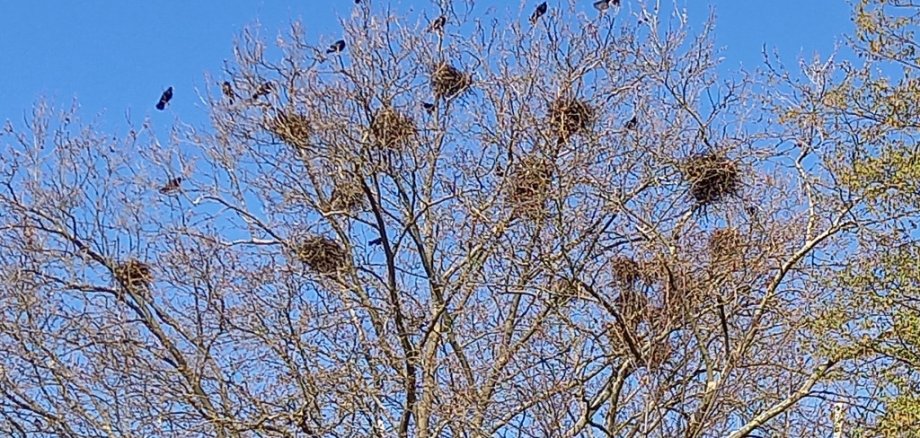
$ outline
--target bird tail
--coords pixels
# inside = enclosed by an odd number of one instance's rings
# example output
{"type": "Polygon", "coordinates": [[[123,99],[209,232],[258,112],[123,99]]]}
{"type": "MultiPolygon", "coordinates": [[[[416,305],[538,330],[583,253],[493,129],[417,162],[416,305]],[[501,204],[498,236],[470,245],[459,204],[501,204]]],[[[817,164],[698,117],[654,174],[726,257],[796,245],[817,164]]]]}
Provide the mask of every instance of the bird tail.
{"type": "Polygon", "coordinates": [[[165,108],[165,103],[161,101],[156,104],[156,108],[159,110],[164,110],[165,108]]]}

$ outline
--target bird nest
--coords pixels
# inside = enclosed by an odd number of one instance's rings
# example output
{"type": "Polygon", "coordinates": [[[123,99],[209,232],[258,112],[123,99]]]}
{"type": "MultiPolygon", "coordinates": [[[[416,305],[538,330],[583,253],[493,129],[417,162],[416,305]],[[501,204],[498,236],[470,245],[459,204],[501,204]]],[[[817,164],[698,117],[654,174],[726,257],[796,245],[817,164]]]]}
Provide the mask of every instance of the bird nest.
{"type": "Polygon", "coordinates": [[[629,287],[635,284],[640,279],[640,272],[639,265],[631,259],[624,257],[617,257],[611,260],[611,266],[613,278],[616,284],[622,287],[629,287]]]}
{"type": "Polygon", "coordinates": [[[690,195],[701,205],[709,205],[717,203],[738,193],[740,185],[740,173],[739,166],[728,158],[712,154],[691,157],[685,164],[684,174],[690,185],[690,195]]]}
{"type": "Polygon", "coordinates": [[[391,108],[384,108],[375,114],[371,123],[371,132],[378,146],[389,149],[398,149],[408,143],[416,131],[414,121],[409,117],[398,112],[391,108]]]}
{"type": "Polygon", "coordinates": [[[649,303],[648,298],[641,293],[637,291],[629,289],[623,289],[613,301],[614,306],[623,318],[627,325],[631,330],[635,330],[639,323],[646,319],[649,303]]]}
{"type": "Polygon", "coordinates": [[[511,179],[509,188],[508,199],[513,208],[514,214],[534,219],[542,218],[546,212],[546,196],[551,184],[553,175],[553,164],[545,158],[537,156],[527,156],[522,159],[510,175],[511,179]]]}
{"type": "Polygon", "coordinates": [[[738,262],[742,257],[744,253],[745,240],[742,234],[736,228],[721,228],[712,232],[709,242],[709,248],[711,260],[715,263],[738,262]]]}
{"type": "Polygon", "coordinates": [[[295,253],[298,259],[305,264],[312,270],[318,274],[326,275],[338,272],[347,266],[348,255],[346,249],[333,239],[321,236],[310,236],[303,240],[295,249],[295,253]]]}
{"type": "Polygon", "coordinates": [[[441,63],[434,68],[431,77],[431,85],[434,93],[437,98],[450,98],[458,95],[468,90],[472,83],[472,77],[469,75],[446,63],[441,63]]]}
{"type": "Polygon", "coordinates": [[[267,129],[280,140],[289,145],[298,148],[306,148],[309,143],[309,138],[311,131],[311,127],[309,119],[303,114],[296,112],[287,111],[285,112],[280,112],[267,123],[267,129]]]}
{"type": "Polygon", "coordinates": [[[346,180],[337,182],[331,193],[328,206],[327,207],[329,211],[340,211],[355,212],[364,209],[365,205],[365,195],[361,186],[356,182],[346,180]]]}
{"type": "Polygon", "coordinates": [[[562,140],[566,140],[572,136],[586,132],[592,127],[595,119],[595,110],[586,102],[580,100],[569,98],[559,98],[550,105],[549,112],[549,123],[552,128],[562,140]]]}
{"type": "Polygon", "coordinates": [[[133,258],[115,267],[114,274],[117,280],[125,287],[130,289],[141,288],[145,288],[149,286],[153,280],[152,271],[149,265],[133,258]]]}

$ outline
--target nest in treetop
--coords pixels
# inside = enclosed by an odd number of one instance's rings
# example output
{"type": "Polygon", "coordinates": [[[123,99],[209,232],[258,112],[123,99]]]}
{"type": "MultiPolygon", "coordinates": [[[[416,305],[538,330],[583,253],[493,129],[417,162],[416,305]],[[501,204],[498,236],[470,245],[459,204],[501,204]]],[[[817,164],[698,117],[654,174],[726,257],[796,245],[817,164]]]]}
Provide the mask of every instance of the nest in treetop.
{"type": "Polygon", "coordinates": [[[309,136],[311,132],[310,120],[304,115],[300,113],[291,111],[280,112],[273,118],[268,121],[267,128],[270,132],[285,143],[297,148],[306,148],[309,143],[309,136]]]}
{"type": "Polygon", "coordinates": [[[549,123],[562,140],[566,140],[572,136],[586,132],[592,127],[595,119],[595,110],[586,102],[570,98],[559,98],[550,105],[549,112],[549,123]]]}
{"type": "Polygon", "coordinates": [[[451,98],[464,92],[472,85],[472,77],[469,75],[446,63],[441,63],[436,66],[433,71],[431,77],[431,84],[435,97],[440,98],[451,98]]]}
{"type": "Polygon", "coordinates": [[[710,205],[721,201],[728,197],[736,194],[740,185],[740,172],[737,164],[725,157],[713,154],[706,154],[690,158],[685,164],[684,174],[690,185],[690,193],[700,205],[710,205]]]}
{"type": "Polygon", "coordinates": [[[553,164],[548,160],[540,156],[532,155],[523,158],[517,163],[510,176],[508,199],[514,210],[514,214],[536,219],[543,217],[546,211],[546,197],[551,185],[553,174],[553,164]]]}
{"type": "Polygon", "coordinates": [[[135,259],[131,259],[116,266],[114,272],[116,278],[122,285],[128,288],[144,288],[149,286],[153,279],[152,271],[149,265],[135,259]]]}
{"type": "Polygon", "coordinates": [[[303,240],[295,249],[295,253],[298,258],[312,270],[318,274],[333,274],[341,270],[347,265],[348,255],[346,249],[333,239],[322,236],[310,236],[303,240]]]}
{"type": "Polygon", "coordinates": [[[648,299],[640,292],[630,289],[625,289],[620,291],[619,295],[615,298],[613,303],[629,326],[633,327],[645,318],[649,304],[648,299]]]}
{"type": "Polygon", "coordinates": [[[624,257],[617,257],[611,260],[611,266],[614,282],[621,287],[629,287],[635,284],[640,279],[640,274],[639,265],[631,259],[624,257]]]}
{"type": "Polygon", "coordinates": [[[406,144],[416,132],[414,121],[409,117],[402,114],[391,108],[384,108],[375,114],[371,123],[371,132],[380,147],[391,149],[397,149],[406,144]]]}
{"type": "Polygon", "coordinates": [[[709,242],[709,248],[711,260],[715,263],[732,262],[739,261],[744,252],[745,239],[737,229],[733,228],[721,228],[712,232],[709,242]]]}
{"type": "Polygon", "coordinates": [[[354,212],[362,210],[365,206],[365,195],[359,183],[345,179],[342,179],[337,182],[331,193],[328,208],[331,211],[343,211],[354,212]]]}

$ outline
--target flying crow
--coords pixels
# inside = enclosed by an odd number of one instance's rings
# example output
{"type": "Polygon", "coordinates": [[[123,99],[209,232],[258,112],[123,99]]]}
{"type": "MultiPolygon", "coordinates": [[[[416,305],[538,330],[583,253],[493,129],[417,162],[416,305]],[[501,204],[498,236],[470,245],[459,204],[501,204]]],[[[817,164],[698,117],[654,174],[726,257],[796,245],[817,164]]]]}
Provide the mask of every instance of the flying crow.
{"type": "Polygon", "coordinates": [[[173,89],[171,86],[165,90],[162,94],[156,106],[157,110],[164,110],[167,105],[173,96],[173,89]]]}
{"type": "Polygon", "coordinates": [[[548,6],[545,1],[537,6],[530,19],[531,25],[535,25],[538,20],[547,12],[548,6]]]}

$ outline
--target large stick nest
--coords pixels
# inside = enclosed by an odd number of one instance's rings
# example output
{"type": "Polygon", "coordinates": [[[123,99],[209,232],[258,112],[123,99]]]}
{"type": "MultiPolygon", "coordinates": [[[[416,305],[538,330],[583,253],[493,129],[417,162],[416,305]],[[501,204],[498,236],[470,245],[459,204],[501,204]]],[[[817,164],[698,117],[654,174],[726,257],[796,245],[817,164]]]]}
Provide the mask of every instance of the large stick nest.
{"type": "Polygon", "coordinates": [[[122,263],[115,267],[114,274],[117,280],[125,287],[132,289],[148,288],[153,279],[152,270],[148,264],[135,259],[131,259],[122,263]]]}
{"type": "Polygon", "coordinates": [[[267,122],[267,129],[275,136],[285,143],[296,148],[306,148],[309,144],[309,137],[311,133],[311,125],[309,120],[305,115],[298,112],[290,111],[284,111],[279,113],[267,122]]]}
{"type": "Polygon", "coordinates": [[[431,77],[431,86],[436,98],[452,98],[468,90],[472,83],[472,77],[447,63],[441,63],[434,68],[431,77]]]}
{"type": "Polygon", "coordinates": [[[640,278],[640,272],[639,265],[631,259],[624,257],[616,257],[611,260],[611,268],[614,281],[617,285],[624,288],[633,286],[640,278]]]}
{"type": "Polygon", "coordinates": [[[553,164],[545,158],[535,155],[523,157],[517,164],[510,175],[509,191],[507,197],[513,209],[513,214],[535,219],[545,217],[547,194],[550,188],[553,176],[553,164]]]}
{"type": "Polygon", "coordinates": [[[312,270],[318,274],[324,275],[333,274],[342,270],[348,265],[348,254],[345,248],[333,239],[322,236],[310,236],[303,240],[295,249],[296,256],[312,270]]]}
{"type": "Polygon", "coordinates": [[[713,154],[706,154],[690,158],[685,164],[684,174],[690,185],[690,193],[700,205],[709,205],[717,203],[731,196],[736,195],[740,187],[740,175],[739,166],[728,158],[713,154]]]}
{"type": "Polygon", "coordinates": [[[710,257],[713,264],[736,264],[742,261],[744,256],[746,243],[743,235],[736,228],[721,228],[712,232],[709,242],[710,257]]]}
{"type": "Polygon", "coordinates": [[[326,208],[329,211],[337,211],[356,212],[364,209],[366,205],[366,201],[365,194],[359,182],[343,178],[337,180],[330,196],[329,202],[326,208]]]}
{"type": "Polygon", "coordinates": [[[378,146],[383,148],[392,149],[398,149],[404,146],[409,142],[416,132],[414,121],[409,117],[398,112],[394,109],[388,107],[379,111],[375,114],[371,123],[371,132],[378,146]]]}
{"type": "Polygon", "coordinates": [[[593,107],[586,102],[571,98],[559,98],[550,105],[549,112],[549,122],[551,127],[562,140],[567,140],[572,136],[584,133],[590,130],[594,123],[595,119],[595,111],[593,107]]]}

